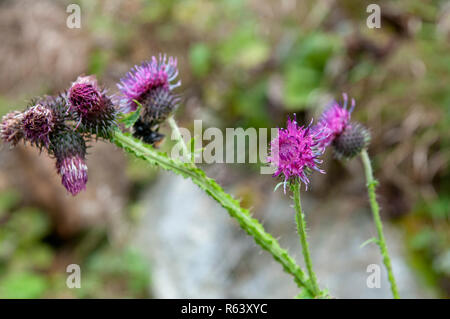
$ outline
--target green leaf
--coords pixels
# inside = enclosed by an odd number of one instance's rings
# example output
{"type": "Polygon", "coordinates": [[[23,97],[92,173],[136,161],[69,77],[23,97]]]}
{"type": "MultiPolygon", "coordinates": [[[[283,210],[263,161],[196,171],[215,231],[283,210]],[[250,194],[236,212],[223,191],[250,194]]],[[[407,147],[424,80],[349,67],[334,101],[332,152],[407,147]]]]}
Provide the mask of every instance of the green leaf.
{"type": "Polygon", "coordinates": [[[208,74],[211,66],[211,51],[207,45],[202,43],[194,44],[190,49],[189,56],[190,63],[192,70],[193,74],[198,77],[202,77],[208,74]]]}
{"type": "Polygon", "coordinates": [[[128,128],[132,127],[139,118],[140,114],[140,110],[142,109],[142,105],[136,100],[133,101],[138,105],[138,108],[133,112],[125,114],[124,115],[119,121],[124,124],[126,128],[128,128]]]}
{"type": "Polygon", "coordinates": [[[20,273],[13,273],[5,277],[0,283],[0,297],[3,298],[26,299],[30,299],[42,297],[47,288],[48,284],[43,276],[37,275],[31,272],[24,272],[20,273]]]}
{"type": "Polygon", "coordinates": [[[0,217],[2,216],[8,211],[18,204],[20,200],[20,195],[17,191],[11,190],[4,190],[0,195],[0,217]]]}
{"type": "Polygon", "coordinates": [[[293,66],[286,70],[284,74],[284,102],[288,110],[300,110],[305,108],[309,102],[310,98],[310,94],[320,86],[321,74],[316,70],[308,66],[298,65],[297,66],[293,66]]]}

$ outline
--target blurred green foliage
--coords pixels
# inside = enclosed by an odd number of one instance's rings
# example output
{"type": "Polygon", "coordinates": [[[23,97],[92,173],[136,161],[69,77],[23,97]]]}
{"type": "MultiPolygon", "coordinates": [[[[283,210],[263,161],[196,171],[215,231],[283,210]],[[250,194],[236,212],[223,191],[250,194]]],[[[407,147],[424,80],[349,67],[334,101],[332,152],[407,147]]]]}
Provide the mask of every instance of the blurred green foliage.
{"type": "MultiPolygon", "coordinates": [[[[149,266],[143,257],[130,247],[116,248],[106,245],[102,245],[81,250],[82,242],[73,249],[70,244],[64,249],[52,245],[48,238],[52,231],[51,223],[46,213],[31,207],[22,206],[19,192],[11,190],[0,192],[0,298],[16,298],[69,297],[92,298],[141,297],[147,297],[150,280],[149,266]],[[65,266],[71,263],[78,263],[81,268],[81,288],[67,289],[66,280],[69,273],[65,273],[65,266]],[[68,259],[61,264],[61,258],[68,259]],[[78,261],[71,262],[71,258],[78,261]]],[[[93,236],[84,235],[91,243],[93,236]]],[[[100,234],[100,239],[105,236],[100,234]]]]}

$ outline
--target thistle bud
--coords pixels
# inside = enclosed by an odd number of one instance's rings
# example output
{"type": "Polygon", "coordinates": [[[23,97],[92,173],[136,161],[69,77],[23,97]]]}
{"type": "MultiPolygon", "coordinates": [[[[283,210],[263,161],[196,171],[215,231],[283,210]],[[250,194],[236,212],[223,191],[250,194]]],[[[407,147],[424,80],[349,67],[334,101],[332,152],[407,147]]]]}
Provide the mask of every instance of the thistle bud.
{"type": "Polygon", "coordinates": [[[24,112],[22,123],[23,123],[23,130],[26,141],[27,140],[38,147],[42,148],[43,146],[47,147],[49,143],[49,136],[53,129],[55,125],[55,121],[54,116],[52,110],[42,105],[38,104],[28,109],[24,112]]]}
{"type": "Polygon", "coordinates": [[[17,111],[13,111],[3,116],[2,121],[0,125],[0,131],[1,139],[5,142],[9,143],[13,146],[16,146],[24,136],[23,129],[22,130],[23,113],[17,111]]]}
{"type": "Polygon", "coordinates": [[[342,133],[334,140],[333,145],[334,153],[337,158],[341,158],[350,159],[357,155],[370,144],[370,133],[361,123],[353,122],[348,124],[342,133]]]}
{"type": "Polygon", "coordinates": [[[86,116],[87,114],[101,112],[103,108],[102,96],[98,86],[96,78],[93,76],[79,76],[69,89],[67,97],[68,99],[70,109],[75,111],[82,116],[86,116]]]}
{"type": "Polygon", "coordinates": [[[80,76],[72,85],[68,92],[67,97],[70,111],[74,111],[78,118],[77,129],[83,133],[90,133],[107,139],[111,137],[113,131],[116,126],[116,110],[111,100],[107,95],[105,90],[101,90],[98,86],[96,78],[93,76],[80,76]]]}
{"type": "Polygon", "coordinates": [[[80,191],[85,190],[88,177],[87,173],[88,169],[83,158],[77,155],[59,158],[57,159],[56,166],[58,173],[61,177],[63,186],[74,196],[78,194],[80,191]]]}
{"type": "Polygon", "coordinates": [[[56,158],[56,168],[59,175],[60,175],[63,186],[74,196],[86,188],[86,184],[88,180],[87,171],[89,171],[85,162],[86,146],[84,139],[79,133],[68,128],[54,135],[52,138],[49,150],[56,158]]]}

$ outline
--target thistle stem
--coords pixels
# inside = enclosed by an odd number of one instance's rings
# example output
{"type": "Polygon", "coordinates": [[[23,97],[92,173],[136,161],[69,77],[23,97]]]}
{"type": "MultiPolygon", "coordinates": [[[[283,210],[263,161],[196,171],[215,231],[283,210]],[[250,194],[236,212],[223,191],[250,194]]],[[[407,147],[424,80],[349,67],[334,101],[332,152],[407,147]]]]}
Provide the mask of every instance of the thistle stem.
{"type": "Polygon", "coordinates": [[[369,156],[366,149],[361,152],[361,156],[364,167],[366,177],[368,193],[373,217],[375,224],[377,230],[378,236],[377,242],[383,257],[383,262],[386,268],[388,273],[388,277],[391,287],[392,294],[395,299],[400,299],[395,279],[393,272],[390,258],[388,252],[386,242],[384,237],[382,223],[381,218],[379,212],[379,207],[378,203],[376,199],[376,195],[375,190],[377,183],[373,176],[373,172],[369,156]]]}
{"type": "Polygon", "coordinates": [[[129,134],[116,131],[112,141],[119,147],[139,158],[143,159],[153,165],[159,166],[191,180],[228,211],[229,215],[237,221],[242,229],[246,231],[255,241],[260,247],[269,252],[276,261],[280,263],[285,271],[293,276],[294,280],[300,288],[304,289],[313,297],[326,297],[325,293],[321,293],[314,289],[310,281],[303,271],[295,262],[293,258],[289,255],[287,251],[281,248],[278,242],[273,236],[266,232],[264,228],[259,221],[251,217],[249,211],[241,207],[238,201],[228,194],[212,179],[206,176],[204,172],[190,163],[184,163],[178,160],[169,158],[166,154],[157,151],[149,145],[146,145],[129,134]]]}
{"type": "Polygon", "coordinates": [[[302,248],[302,252],[308,273],[314,292],[314,294],[318,295],[320,294],[320,290],[317,283],[317,278],[313,270],[312,261],[310,256],[309,247],[307,239],[306,228],[306,222],[302,210],[300,198],[300,183],[297,179],[293,186],[294,199],[294,203],[296,214],[296,218],[297,228],[302,248]]]}
{"type": "MultiPolygon", "coordinates": [[[[167,120],[175,138],[175,139],[181,146],[183,154],[183,161],[191,157],[189,155],[190,153],[185,142],[184,141],[178,126],[173,116],[170,116],[167,120]]],[[[188,161],[192,164],[194,163],[190,160],[188,161]]]]}

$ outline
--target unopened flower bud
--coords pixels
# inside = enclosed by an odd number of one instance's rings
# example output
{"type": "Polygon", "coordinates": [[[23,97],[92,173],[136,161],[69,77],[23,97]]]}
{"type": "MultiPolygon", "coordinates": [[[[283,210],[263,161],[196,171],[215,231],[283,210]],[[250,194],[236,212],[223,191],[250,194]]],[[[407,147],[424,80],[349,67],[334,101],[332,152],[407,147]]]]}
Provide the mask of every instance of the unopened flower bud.
{"type": "Polygon", "coordinates": [[[370,133],[364,126],[356,122],[352,122],[347,125],[344,131],[334,140],[333,145],[334,153],[337,158],[341,158],[350,159],[357,155],[370,144],[370,133]]]}
{"type": "Polygon", "coordinates": [[[0,131],[1,137],[3,141],[9,143],[13,146],[16,146],[24,136],[23,129],[22,130],[23,113],[17,111],[13,111],[3,116],[2,121],[0,125],[0,131]]]}
{"type": "Polygon", "coordinates": [[[99,89],[95,76],[80,76],[72,85],[68,92],[67,97],[70,111],[75,111],[78,118],[77,129],[83,133],[91,133],[104,138],[110,138],[112,134],[113,130],[116,126],[116,116],[117,112],[111,100],[107,95],[105,90],[99,89]]]}
{"type": "Polygon", "coordinates": [[[52,110],[42,105],[38,104],[33,106],[25,111],[23,117],[23,128],[25,139],[39,147],[48,146],[49,142],[49,136],[53,129],[55,124],[54,116],[52,110]]]}
{"type": "Polygon", "coordinates": [[[77,155],[63,157],[57,159],[56,166],[58,173],[61,177],[63,186],[74,196],[78,194],[80,191],[85,190],[88,179],[87,173],[88,169],[83,158],[77,155]]]}
{"type": "Polygon", "coordinates": [[[56,168],[58,173],[61,177],[62,185],[73,195],[77,195],[80,191],[85,189],[88,178],[87,172],[88,170],[85,160],[86,150],[86,145],[84,140],[80,133],[79,133],[68,128],[66,130],[59,132],[53,136],[51,142],[49,150],[56,158],[56,168]]]}
{"type": "Polygon", "coordinates": [[[81,116],[85,116],[90,113],[102,112],[103,106],[102,95],[98,87],[97,81],[94,76],[79,76],[69,89],[67,97],[69,102],[70,109],[75,111],[81,115],[81,116]]]}

